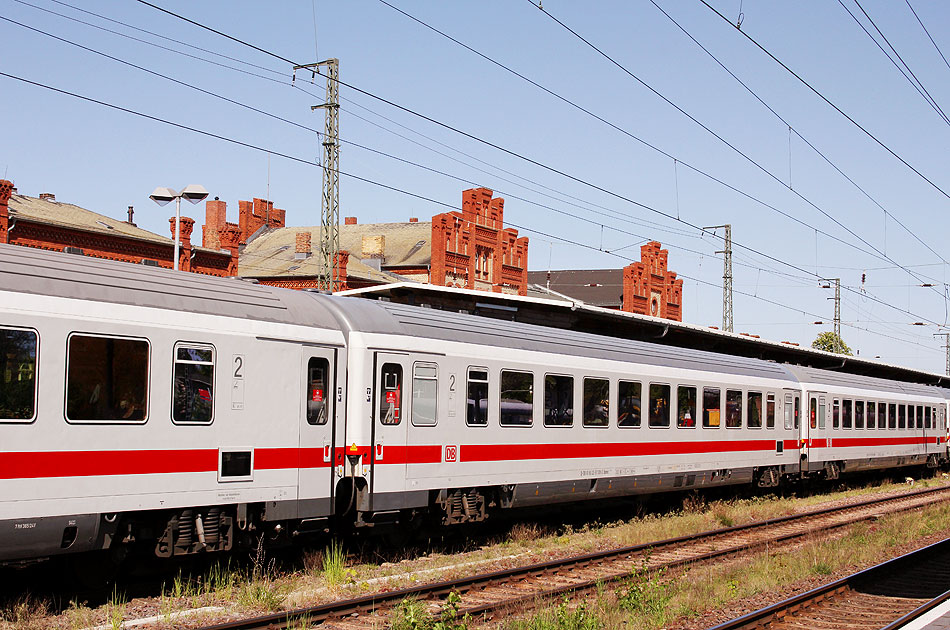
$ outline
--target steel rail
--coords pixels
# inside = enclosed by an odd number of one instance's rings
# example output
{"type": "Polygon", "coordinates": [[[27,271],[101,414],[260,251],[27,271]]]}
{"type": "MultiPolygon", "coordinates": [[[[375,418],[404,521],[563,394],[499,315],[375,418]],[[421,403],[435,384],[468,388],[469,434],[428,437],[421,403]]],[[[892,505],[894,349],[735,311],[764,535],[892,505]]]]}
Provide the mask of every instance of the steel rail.
{"type": "MultiPolygon", "coordinates": [[[[445,596],[454,591],[464,593],[475,587],[483,587],[518,579],[551,574],[574,567],[581,567],[607,560],[650,550],[654,551],[690,542],[799,521],[804,521],[825,515],[850,511],[920,497],[950,492],[950,487],[945,486],[866,500],[841,506],[837,506],[661,540],[575,556],[460,578],[367,595],[294,610],[208,626],[201,630],[257,630],[267,628],[285,628],[304,618],[313,624],[357,614],[370,613],[410,597],[425,598],[445,596]]],[[[610,579],[601,578],[572,584],[499,602],[461,608],[459,614],[479,615],[503,607],[533,602],[541,597],[588,589],[610,579]]],[[[675,567],[719,557],[762,546],[761,541],[746,545],[730,547],[664,563],[663,567],[675,567]]],[[[848,521],[834,524],[822,529],[826,531],[876,518],[878,515],[867,515],[848,521]]],[[[811,534],[813,529],[772,538],[769,542],[779,542],[811,534]]]]}

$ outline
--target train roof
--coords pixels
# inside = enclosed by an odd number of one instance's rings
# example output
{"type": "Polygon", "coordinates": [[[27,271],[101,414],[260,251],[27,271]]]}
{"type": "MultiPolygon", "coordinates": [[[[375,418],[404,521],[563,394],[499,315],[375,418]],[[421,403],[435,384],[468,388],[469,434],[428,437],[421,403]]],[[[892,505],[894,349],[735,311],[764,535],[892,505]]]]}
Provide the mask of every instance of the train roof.
{"type": "MultiPolygon", "coordinates": [[[[730,374],[770,378],[794,382],[794,378],[783,365],[756,359],[660,345],[642,341],[622,339],[516,322],[485,318],[464,314],[385,302],[373,302],[392,315],[406,334],[426,338],[473,343],[493,347],[560,353],[574,356],[633,362],[674,368],[716,371],[730,374]]],[[[336,298],[351,300],[355,298],[336,298]]]]}
{"type": "Polygon", "coordinates": [[[0,246],[0,290],[174,310],[179,311],[227,316],[327,328],[340,328],[336,318],[323,304],[313,298],[313,294],[258,285],[232,278],[221,278],[142,265],[4,244],[0,246]]]}
{"type": "Polygon", "coordinates": [[[897,381],[869,376],[843,373],[803,366],[787,365],[788,370],[802,383],[847,387],[865,387],[869,389],[899,393],[937,396],[950,399],[950,391],[944,388],[918,383],[897,381]]]}

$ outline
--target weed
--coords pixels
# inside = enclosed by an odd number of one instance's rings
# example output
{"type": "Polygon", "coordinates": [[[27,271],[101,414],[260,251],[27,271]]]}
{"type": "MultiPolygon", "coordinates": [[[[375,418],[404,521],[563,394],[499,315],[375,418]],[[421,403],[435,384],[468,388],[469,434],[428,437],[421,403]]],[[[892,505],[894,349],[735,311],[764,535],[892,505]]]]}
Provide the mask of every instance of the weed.
{"type": "Polygon", "coordinates": [[[398,604],[394,611],[391,622],[391,630],[429,630],[433,624],[433,620],[431,615],[428,611],[425,603],[417,599],[409,597],[403,600],[398,604]]]}
{"type": "Polygon", "coordinates": [[[68,623],[69,630],[77,630],[81,628],[87,628],[93,625],[94,619],[93,611],[86,606],[85,602],[81,603],[71,599],[69,606],[65,612],[68,623]]]}
{"type": "Polygon", "coordinates": [[[335,586],[341,584],[346,577],[346,555],[343,549],[342,543],[334,540],[323,552],[322,565],[322,574],[325,581],[328,586],[335,586]]]}
{"type": "Polygon", "coordinates": [[[665,617],[667,606],[672,596],[667,585],[663,580],[665,574],[664,570],[651,573],[641,570],[635,573],[630,580],[622,583],[617,593],[618,604],[622,610],[656,618],[665,617]]]}
{"type": "Polygon", "coordinates": [[[38,599],[27,593],[21,596],[6,606],[0,613],[3,620],[11,622],[18,628],[38,629],[44,627],[44,621],[49,609],[49,604],[46,600],[38,599]]]}
{"type": "Polygon", "coordinates": [[[516,523],[511,529],[509,535],[510,542],[520,544],[524,544],[539,539],[546,534],[537,523],[516,523]]]}
{"type": "Polygon", "coordinates": [[[115,587],[109,600],[106,605],[106,617],[108,625],[114,630],[121,630],[123,626],[127,601],[124,594],[119,592],[115,587]]]}
{"type": "Polygon", "coordinates": [[[515,620],[508,626],[517,630],[598,630],[605,625],[596,613],[588,609],[584,603],[574,607],[570,607],[568,599],[566,598],[552,610],[546,610],[525,621],[515,620]]]}

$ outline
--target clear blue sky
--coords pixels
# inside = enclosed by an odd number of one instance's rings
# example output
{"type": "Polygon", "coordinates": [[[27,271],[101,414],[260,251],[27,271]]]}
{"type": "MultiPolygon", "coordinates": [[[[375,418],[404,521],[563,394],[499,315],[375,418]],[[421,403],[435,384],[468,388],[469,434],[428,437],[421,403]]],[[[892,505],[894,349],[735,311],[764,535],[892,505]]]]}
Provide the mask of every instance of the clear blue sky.
{"type": "MultiPolygon", "coordinates": [[[[735,329],[808,345],[832,318],[833,305],[813,274],[843,278],[843,338],[863,356],[943,373],[945,354],[934,334],[947,320],[946,292],[950,201],[836,112],[697,0],[655,1],[794,127],[795,133],[757,101],[650,2],[543,2],[543,8],[778,178],[774,180],[571,34],[527,0],[391,3],[667,153],[672,159],[539,89],[375,0],[260,2],[157,0],[159,5],[299,63],[338,57],[342,81],[601,188],[595,189],[435,125],[344,86],[341,90],[342,171],[433,200],[427,201],[345,176],[341,180],[341,213],[367,223],[426,218],[459,204],[461,190],[478,183],[506,198],[506,220],[531,238],[529,268],[616,268],[639,258],[639,244],[653,238],[670,248],[670,266],[685,278],[685,321],[705,325],[721,324],[721,242],[690,227],[732,223],[735,242],[735,329]],[[829,165],[799,137],[803,136],[868,193],[871,200],[829,165]],[[357,143],[442,172],[438,174],[348,144],[357,143]],[[680,223],[630,202],[638,202],[684,221],[680,223]],[[740,193],[697,173],[691,166],[723,181],[740,193]]],[[[0,15],[168,76],[171,82],[0,19],[0,71],[298,158],[315,160],[322,149],[314,133],[189,88],[184,82],[313,129],[323,129],[323,114],[309,109],[323,99],[324,83],[301,77],[291,86],[291,65],[134,2],[27,0],[2,0],[0,15]],[[193,56],[185,56],[65,18],[48,10],[193,56]],[[211,51],[198,50],[135,29],[139,28],[211,51]],[[130,28],[74,9],[69,4],[127,24],[130,28]]],[[[239,200],[269,196],[295,226],[319,223],[320,169],[0,77],[0,171],[26,195],[53,192],[59,198],[121,219],[133,204],[138,225],[168,235],[168,207],[158,208],[146,198],[154,187],[199,183],[228,203],[234,221],[239,200]]],[[[793,2],[742,1],[742,29],[947,193],[950,125],[921,97],[847,12],[848,8],[876,35],[854,0],[793,2]]],[[[950,113],[950,70],[903,0],[858,0],[940,107],[950,113]]],[[[937,0],[909,0],[945,55],[950,55],[950,4],[937,0]]],[[[741,2],[716,0],[711,4],[735,23],[741,2]]],[[[203,222],[201,205],[185,212],[203,222]]]]}

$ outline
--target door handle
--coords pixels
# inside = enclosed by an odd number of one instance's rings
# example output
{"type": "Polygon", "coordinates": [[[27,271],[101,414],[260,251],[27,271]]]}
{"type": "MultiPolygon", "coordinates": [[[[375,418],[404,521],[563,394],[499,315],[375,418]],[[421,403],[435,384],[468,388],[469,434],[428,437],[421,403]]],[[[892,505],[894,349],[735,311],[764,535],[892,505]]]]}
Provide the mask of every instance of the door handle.
{"type": "Polygon", "coordinates": [[[378,443],[376,444],[376,448],[375,459],[378,460],[382,460],[383,458],[383,445],[382,443],[378,443]]]}
{"type": "Polygon", "coordinates": [[[323,446],[323,462],[331,462],[331,445],[326,441],[323,446]]]}

